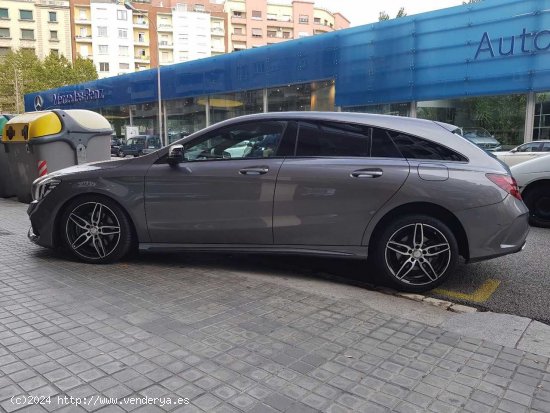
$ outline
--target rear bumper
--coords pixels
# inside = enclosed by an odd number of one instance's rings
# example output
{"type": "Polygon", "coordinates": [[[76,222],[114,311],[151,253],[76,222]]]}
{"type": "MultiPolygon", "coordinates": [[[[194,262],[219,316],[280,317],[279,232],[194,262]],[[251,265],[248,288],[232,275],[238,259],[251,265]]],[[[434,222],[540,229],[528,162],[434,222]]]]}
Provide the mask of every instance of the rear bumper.
{"type": "Polygon", "coordinates": [[[520,201],[509,195],[500,203],[455,213],[462,223],[467,235],[469,247],[469,262],[475,262],[493,258],[521,251],[524,247],[529,230],[528,218],[529,216],[527,207],[520,201]]]}

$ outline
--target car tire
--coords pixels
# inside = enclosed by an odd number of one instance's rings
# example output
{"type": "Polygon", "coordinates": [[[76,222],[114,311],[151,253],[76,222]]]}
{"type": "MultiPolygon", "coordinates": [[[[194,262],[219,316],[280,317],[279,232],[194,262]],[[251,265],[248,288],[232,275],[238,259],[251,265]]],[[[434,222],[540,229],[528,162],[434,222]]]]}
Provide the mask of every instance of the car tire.
{"type": "Polygon", "coordinates": [[[438,219],[425,215],[415,214],[398,218],[386,225],[376,238],[371,253],[372,262],[380,276],[393,287],[401,291],[412,292],[423,292],[434,288],[443,283],[458,263],[459,251],[457,242],[453,233],[445,223],[438,219]]]}
{"type": "Polygon", "coordinates": [[[60,233],[66,247],[79,260],[90,263],[105,264],[118,261],[128,253],[132,245],[133,237],[132,227],[128,217],[123,209],[115,202],[109,198],[90,194],[78,198],[70,202],[64,210],[60,220],[60,233]]]}
{"type": "Polygon", "coordinates": [[[137,154],[134,155],[134,157],[138,157],[143,156],[143,152],[142,151],[138,151],[137,154]]]}
{"type": "Polygon", "coordinates": [[[122,158],[123,158],[127,155],[122,151],[119,151],[118,156],[122,158]]]}
{"type": "Polygon", "coordinates": [[[529,223],[533,226],[546,228],[550,228],[550,184],[543,185],[539,185],[533,188],[529,188],[522,194],[524,202],[529,210],[529,223]]]}

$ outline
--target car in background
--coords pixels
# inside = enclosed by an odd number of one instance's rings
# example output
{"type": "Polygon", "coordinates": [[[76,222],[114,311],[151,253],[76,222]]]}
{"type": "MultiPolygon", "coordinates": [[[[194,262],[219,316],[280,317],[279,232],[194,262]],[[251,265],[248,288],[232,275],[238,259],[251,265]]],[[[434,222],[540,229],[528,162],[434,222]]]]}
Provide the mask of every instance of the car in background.
{"type": "Polygon", "coordinates": [[[469,140],[483,149],[489,151],[496,151],[501,149],[501,144],[494,136],[489,133],[486,129],[478,127],[467,127],[462,129],[462,136],[469,140]]]}
{"type": "Polygon", "coordinates": [[[118,157],[119,155],[120,149],[123,143],[122,139],[118,138],[116,135],[112,135],[111,138],[111,156],[113,156],[118,157]]]}
{"type": "Polygon", "coordinates": [[[372,269],[365,268],[365,274],[377,274],[400,290],[424,291],[441,284],[453,271],[461,255],[468,263],[521,251],[529,230],[528,211],[506,166],[469,141],[454,134],[455,126],[427,120],[355,113],[319,112],[282,112],[243,116],[220,122],[148,155],[123,162],[111,161],[82,165],[54,172],[36,180],[33,185],[34,200],[28,210],[31,222],[28,238],[45,247],[65,246],[77,259],[92,263],[106,263],[120,260],[135,245],[143,252],[224,251],[247,253],[300,254],[370,260],[372,269]]]}
{"type": "Polygon", "coordinates": [[[144,155],[155,151],[161,148],[161,144],[160,139],[157,135],[137,135],[127,139],[126,143],[121,146],[119,152],[119,156],[124,158],[129,155],[136,157],[144,155]]]}
{"type": "Polygon", "coordinates": [[[512,173],[518,184],[524,201],[529,210],[529,220],[532,225],[541,227],[550,228],[550,153],[546,153],[544,156],[540,156],[515,165],[510,168],[512,173]]]}
{"type": "Polygon", "coordinates": [[[550,140],[537,140],[520,145],[508,151],[504,151],[494,152],[496,156],[508,165],[511,166],[545,155],[550,154],[550,140]]]}

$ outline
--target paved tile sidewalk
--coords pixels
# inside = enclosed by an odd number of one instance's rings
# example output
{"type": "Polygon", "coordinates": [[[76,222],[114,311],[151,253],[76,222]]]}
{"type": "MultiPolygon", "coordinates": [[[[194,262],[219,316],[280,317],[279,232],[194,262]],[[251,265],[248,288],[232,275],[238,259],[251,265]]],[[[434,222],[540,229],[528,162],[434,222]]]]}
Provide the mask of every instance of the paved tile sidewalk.
{"type": "Polygon", "coordinates": [[[27,243],[25,206],[12,201],[0,201],[0,411],[91,411],[114,412],[132,411],[285,412],[381,412],[385,411],[408,412],[518,412],[531,411],[550,412],[550,359],[475,339],[465,338],[438,328],[378,312],[358,300],[331,299],[315,293],[292,289],[267,281],[250,278],[183,257],[142,258],[111,266],[93,266],[74,262],[27,243]],[[51,396],[50,403],[27,406],[14,403],[14,396],[51,396]],[[123,397],[156,398],[156,404],[143,404],[143,400],[124,403],[123,397]],[[188,397],[190,404],[159,406],[169,398],[173,402],[188,397]],[[118,398],[118,405],[108,398],[118,398]]]}

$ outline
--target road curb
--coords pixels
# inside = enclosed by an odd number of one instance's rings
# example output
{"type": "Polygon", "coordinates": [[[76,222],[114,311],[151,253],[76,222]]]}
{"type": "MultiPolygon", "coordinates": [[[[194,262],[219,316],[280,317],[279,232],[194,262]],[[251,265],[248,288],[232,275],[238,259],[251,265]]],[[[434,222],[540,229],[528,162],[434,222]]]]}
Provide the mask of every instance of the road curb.
{"type": "Polygon", "coordinates": [[[477,308],[455,303],[448,301],[426,296],[421,294],[411,293],[407,293],[401,292],[383,287],[385,288],[376,288],[376,291],[386,294],[408,299],[414,301],[421,302],[456,313],[472,313],[479,312],[477,308]]]}

